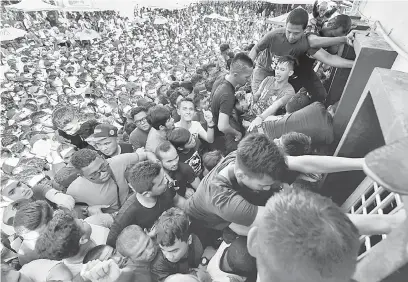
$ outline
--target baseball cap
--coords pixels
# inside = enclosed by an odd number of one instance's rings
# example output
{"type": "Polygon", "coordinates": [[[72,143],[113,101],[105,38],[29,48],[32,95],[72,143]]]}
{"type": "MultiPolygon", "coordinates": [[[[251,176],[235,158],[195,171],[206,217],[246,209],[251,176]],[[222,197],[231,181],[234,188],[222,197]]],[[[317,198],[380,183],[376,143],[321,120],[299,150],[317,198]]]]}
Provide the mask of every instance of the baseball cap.
{"type": "Polygon", "coordinates": [[[96,126],[94,130],[94,133],[85,140],[88,142],[95,142],[102,139],[109,137],[117,137],[118,135],[118,128],[112,125],[108,124],[100,124],[96,126]]]}

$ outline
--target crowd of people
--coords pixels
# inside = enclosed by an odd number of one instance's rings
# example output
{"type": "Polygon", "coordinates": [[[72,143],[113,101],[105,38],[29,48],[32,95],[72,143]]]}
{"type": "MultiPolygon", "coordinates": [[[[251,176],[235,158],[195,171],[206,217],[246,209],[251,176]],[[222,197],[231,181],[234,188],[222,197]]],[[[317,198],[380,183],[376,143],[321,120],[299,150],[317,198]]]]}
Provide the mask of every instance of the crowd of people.
{"type": "Polygon", "coordinates": [[[354,44],[350,17],[341,14],[334,17],[324,1],[313,6],[313,18],[301,7],[290,10],[285,27],[279,28],[265,22],[265,16],[274,13],[270,5],[254,7],[252,2],[214,4],[208,1],[174,11],[142,8],[135,10],[135,19],[131,20],[111,11],[86,13],[22,13],[4,10],[2,14],[2,26],[26,29],[26,37],[2,43],[1,147],[1,278],[8,282],[83,281],[133,282],[252,281],[351,281],[356,266],[360,235],[386,234],[405,219],[405,213],[390,215],[364,215],[346,214],[328,198],[319,194],[319,184],[324,173],[363,169],[363,160],[324,156],[325,148],[333,142],[332,118],[336,105],[327,105],[322,72],[314,72],[315,60],[321,61],[325,67],[351,68],[354,62],[340,57],[345,44],[354,44]],[[204,17],[213,12],[232,19],[229,21],[204,17]]]}

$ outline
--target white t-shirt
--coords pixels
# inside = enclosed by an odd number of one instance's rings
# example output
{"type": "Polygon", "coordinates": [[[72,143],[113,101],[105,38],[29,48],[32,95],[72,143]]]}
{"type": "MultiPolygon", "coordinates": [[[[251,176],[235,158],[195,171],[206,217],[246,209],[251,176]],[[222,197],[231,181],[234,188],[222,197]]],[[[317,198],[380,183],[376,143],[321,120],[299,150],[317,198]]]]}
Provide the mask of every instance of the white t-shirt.
{"type": "MultiPolygon", "coordinates": [[[[191,121],[191,125],[190,128],[185,128],[188,129],[191,134],[197,139],[197,137],[201,136],[205,136],[206,135],[206,131],[205,130],[200,123],[201,122],[195,121],[191,121]]],[[[180,122],[176,122],[175,125],[175,127],[181,127],[181,126],[180,122]]]]}
{"type": "Polygon", "coordinates": [[[44,259],[38,259],[26,264],[21,268],[20,272],[31,279],[34,282],[45,282],[48,280],[50,272],[54,267],[62,263],[61,261],[56,261],[44,259]]]}
{"type": "Polygon", "coordinates": [[[224,242],[223,241],[216,253],[212,258],[208,264],[207,269],[207,271],[211,277],[213,282],[230,282],[231,280],[236,281],[244,282],[247,278],[234,274],[225,272],[220,269],[221,258],[222,258],[226,250],[226,249],[231,245],[224,242]]]}

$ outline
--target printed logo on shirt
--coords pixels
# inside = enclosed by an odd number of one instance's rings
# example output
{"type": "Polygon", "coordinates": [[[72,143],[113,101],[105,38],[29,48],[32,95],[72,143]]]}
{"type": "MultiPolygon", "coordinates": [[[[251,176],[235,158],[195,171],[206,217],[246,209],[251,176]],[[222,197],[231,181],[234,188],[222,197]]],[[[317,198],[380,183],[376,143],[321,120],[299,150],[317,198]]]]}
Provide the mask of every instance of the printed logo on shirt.
{"type": "Polygon", "coordinates": [[[202,164],[201,159],[197,151],[191,156],[192,157],[184,162],[189,165],[193,170],[195,174],[195,175],[199,176],[202,170],[202,164]]]}
{"type": "Polygon", "coordinates": [[[277,66],[278,62],[280,58],[281,57],[274,54],[271,59],[271,69],[275,70],[277,66]]]}

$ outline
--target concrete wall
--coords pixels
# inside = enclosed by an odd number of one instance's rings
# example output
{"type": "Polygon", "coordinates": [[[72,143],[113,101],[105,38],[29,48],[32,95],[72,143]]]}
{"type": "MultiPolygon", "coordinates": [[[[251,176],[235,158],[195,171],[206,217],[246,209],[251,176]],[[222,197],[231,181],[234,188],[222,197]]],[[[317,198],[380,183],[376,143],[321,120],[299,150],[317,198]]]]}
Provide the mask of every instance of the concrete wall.
{"type": "MultiPolygon", "coordinates": [[[[373,22],[377,20],[380,22],[393,41],[404,50],[408,53],[408,32],[407,34],[408,18],[407,14],[408,10],[408,1],[398,0],[400,1],[388,0],[379,1],[375,0],[362,0],[359,9],[363,19],[368,19],[373,22]]],[[[408,61],[399,55],[394,63],[392,69],[401,71],[408,72],[408,61]]]]}

